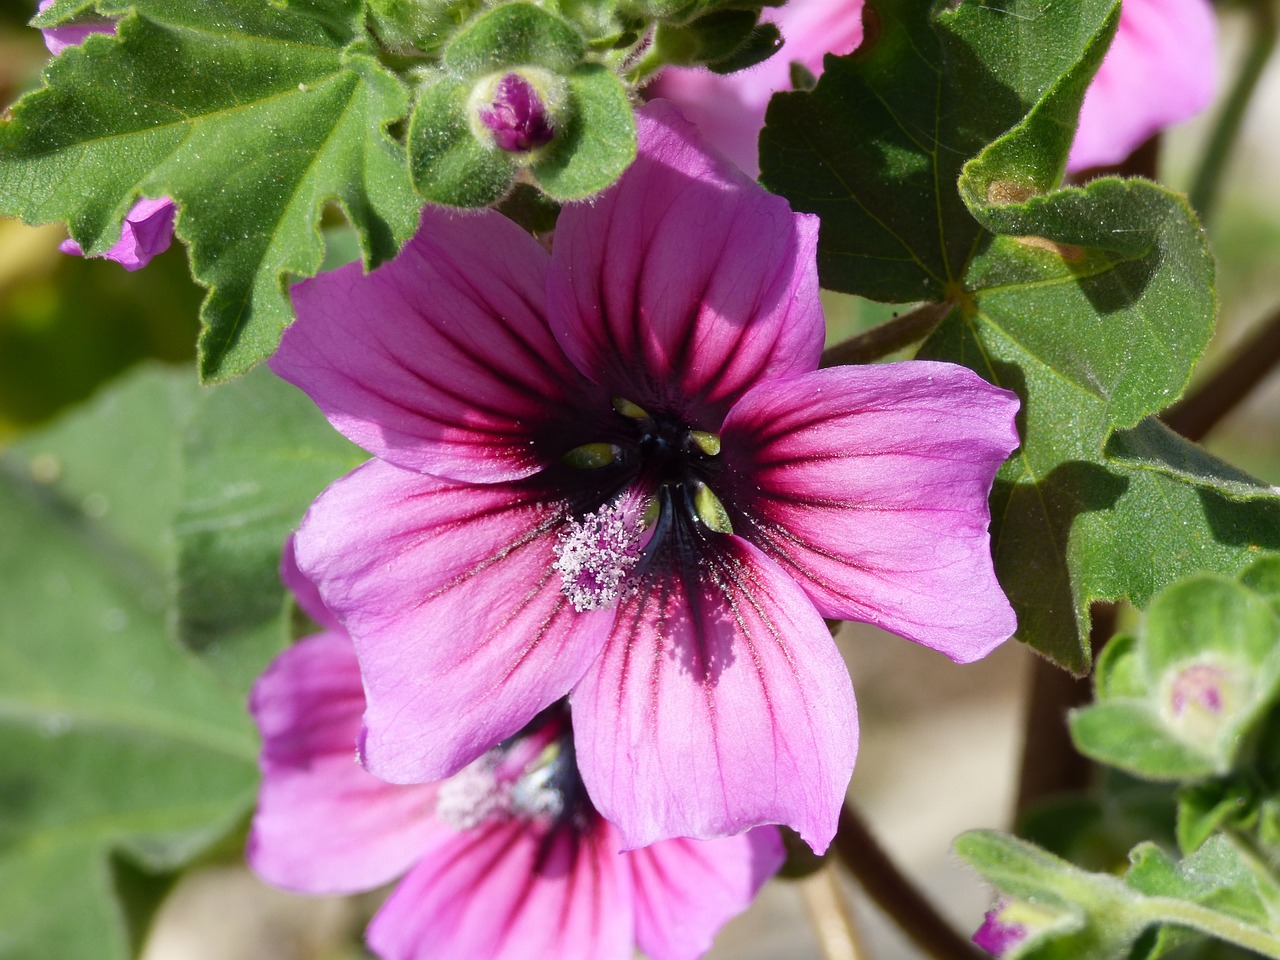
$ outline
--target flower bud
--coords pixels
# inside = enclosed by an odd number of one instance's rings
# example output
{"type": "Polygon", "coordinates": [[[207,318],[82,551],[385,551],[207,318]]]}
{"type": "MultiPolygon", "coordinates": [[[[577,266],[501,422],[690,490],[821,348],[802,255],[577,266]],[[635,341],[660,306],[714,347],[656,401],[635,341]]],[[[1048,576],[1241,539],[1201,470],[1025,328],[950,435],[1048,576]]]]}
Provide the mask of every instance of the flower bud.
{"type": "MultiPolygon", "coordinates": [[[[528,153],[546,145],[556,134],[556,125],[543,93],[526,74],[513,71],[491,77],[480,83],[473,94],[474,116],[478,125],[477,134],[482,140],[487,136],[499,149],[512,153],[528,153]]],[[[551,84],[542,84],[544,90],[551,84]]]]}

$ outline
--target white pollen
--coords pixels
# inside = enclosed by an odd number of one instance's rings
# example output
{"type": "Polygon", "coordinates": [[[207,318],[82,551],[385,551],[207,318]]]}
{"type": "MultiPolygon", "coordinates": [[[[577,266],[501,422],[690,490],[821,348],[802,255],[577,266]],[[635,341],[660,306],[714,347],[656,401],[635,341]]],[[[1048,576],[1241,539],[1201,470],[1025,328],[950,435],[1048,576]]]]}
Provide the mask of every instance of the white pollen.
{"type": "Polygon", "coordinates": [[[562,779],[561,762],[557,761],[521,777],[512,788],[511,797],[512,806],[516,812],[532,819],[553,820],[561,816],[565,807],[564,795],[557,785],[558,780],[562,779]]]}
{"type": "Polygon", "coordinates": [[[442,783],[436,797],[436,814],[439,819],[459,832],[473,829],[495,815],[510,811],[509,793],[497,780],[492,761],[487,754],[442,783]]]}
{"type": "Polygon", "coordinates": [[[642,522],[635,511],[615,501],[596,512],[587,514],[580,520],[570,519],[560,533],[555,549],[556,559],[553,567],[562,575],[562,590],[577,612],[600,609],[616,604],[629,577],[640,557],[639,547],[642,522]]]}

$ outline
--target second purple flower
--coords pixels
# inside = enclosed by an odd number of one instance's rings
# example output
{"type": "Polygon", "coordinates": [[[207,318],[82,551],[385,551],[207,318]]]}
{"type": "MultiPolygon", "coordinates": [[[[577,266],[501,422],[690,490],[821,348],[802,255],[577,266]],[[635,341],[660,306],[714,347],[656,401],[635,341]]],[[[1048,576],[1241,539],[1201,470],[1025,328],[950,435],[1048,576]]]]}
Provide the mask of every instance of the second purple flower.
{"type": "Polygon", "coordinates": [[[640,156],[620,182],[592,202],[564,208],[551,254],[495,212],[457,218],[428,208],[418,234],[395,261],[366,276],[356,264],[294,287],[297,315],[271,366],[311,395],[334,425],[376,458],[331,486],[313,505],[297,536],[298,561],[355,640],[368,699],[361,754],[370,771],[393,782],[422,782],[451,776],[568,693],[579,768],[593,802],[631,848],[674,836],[716,838],[769,822],[791,824],[818,850],[832,837],[856,750],[857,726],[851,682],[822,617],[870,621],[964,661],[981,657],[1015,630],[1014,616],[991,570],[987,499],[996,469],[1016,446],[1015,397],[957,366],[924,362],[817,370],[824,332],[815,267],[817,222],[770,195],[705,147],[670,104],[654,103],[639,113],[640,156]]]}

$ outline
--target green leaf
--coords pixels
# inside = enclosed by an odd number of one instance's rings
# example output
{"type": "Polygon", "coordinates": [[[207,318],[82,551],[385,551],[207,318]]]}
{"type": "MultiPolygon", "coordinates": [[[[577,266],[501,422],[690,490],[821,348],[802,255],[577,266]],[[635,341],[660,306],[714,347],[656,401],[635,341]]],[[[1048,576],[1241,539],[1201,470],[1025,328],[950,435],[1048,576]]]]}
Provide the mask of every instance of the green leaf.
{"type": "Polygon", "coordinates": [[[139,196],[171,196],[180,206],[176,234],[188,244],[194,277],[210,289],[203,307],[199,370],[207,381],[238,375],[272,352],[292,314],[285,288],[290,276],[314,275],[324,255],[317,222],[324,204],[337,201],[358,232],[368,267],[390,258],[416,227],[418,204],[409,184],[403,150],[384,131],[409,110],[402,84],[379,63],[364,30],[364,5],[356,0],[295,0],[289,4],[144,0],[99,0],[100,12],[121,15],[118,38],[98,34],[50,62],[43,86],[14,105],[12,120],[0,127],[0,209],[30,222],[67,221],[74,237],[91,253],[113,244],[123,215],[139,196]]]}
{"type": "Polygon", "coordinates": [[[280,551],[286,538],[297,527],[311,501],[330,483],[368,457],[335,431],[304,394],[263,369],[240,380],[201,392],[183,439],[183,480],[172,534],[178,548],[177,578],[178,628],[181,641],[244,690],[285,641],[285,593],[279,578],[280,551]]]}
{"type": "Polygon", "coordinates": [[[1140,842],[1151,840],[1170,846],[1174,845],[1178,805],[1167,786],[1131,777],[1117,770],[1103,767],[1088,793],[1059,794],[1036,804],[1017,820],[1017,835],[1085,869],[1111,873],[1121,872],[1127,860],[1128,851],[1140,842]]]}
{"type": "Polygon", "coordinates": [[[1165,585],[1200,568],[1234,575],[1260,549],[1280,545],[1280,498],[1146,420],[1180,396],[1211,334],[1215,309],[1213,262],[1199,224],[1184,199],[1146,181],[1096,180],[1082,188],[1058,189],[1081,97],[1115,26],[1115,4],[1015,0],[1001,5],[872,1],[881,30],[867,48],[829,62],[815,90],[775,97],[762,140],[763,179],[799,207],[823,215],[819,265],[824,285],[887,301],[939,300],[953,307],[918,356],[962,363],[1021,396],[1020,449],[1001,470],[992,497],[992,540],[997,573],[1019,617],[1018,637],[1063,666],[1081,675],[1089,669],[1089,606],[1093,601],[1127,599],[1140,606],[1165,585]]]}
{"type": "Polygon", "coordinates": [[[998,4],[953,4],[912,0],[870,0],[867,6],[879,27],[850,57],[827,57],[823,76],[813,91],[778,94],[770,103],[761,142],[762,181],[799,209],[822,216],[818,266],[823,286],[892,303],[948,299],[957,292],[983,231],[955,188],[963,164],[1020,121],[1055,87],[1063,84],[1035,133],[1060,152],[1056,167],[1060,176],[1079,101],[1114,29],[1118,7],[1114,0],[1087,0],[1065,5],[1046,0],[1019,0],[998,4]]]}
{"type": "Polygon", "coordinates": [[[1117,878],[1107,874],[1086,872],[1029,843],[994,831],[970,831],[955,839],[955,852],[972,866],[1003,895],[1013,901],[998,912],[1002,914],[1012,906],[1027,904],[1035,906],[1036,914],[1015,918],[1024,935],[1003,957],[1042,960],[1120,960],[1149,922],[1132,909],[1138,897],[1117,878]]]}
{"type": "Polygon", "coordinates": [[[635,157],[637,148],[635,123],[626,92],[616,75],[601,65],[583,64],[567,78],[573,113],[572,124],[548,146],[546,153],[534,162],[532,171],[539,185],[549,197],[561,201],[581,199],[603,190],[618,178],[635,157]]]}
{"type": "Polygon", "coordinates": [[[1179,396],[1211,332],[1214,311],[1213,264],[1198,226],[1185,201],[1147,182],[1110,180],[979,211],[1026,235],[992,237],[974,261],[966,281],[971,291],[921,350],[921,355],[965,363],[995,383],[1017,390],[1025,402],[1019,423],[1022,447],[1001,471],[993,501],[993,548],[998,572],[1020,616],[1019,636],[1063,665],[1081,673],[1088,668],[1088,604],[1127,597],[1140,606],[1160,587],[1200,567],[1231,573],[1248,561],[1247,546],[1277,532],[1267,520],[1276,500],[1245,508],[1224,506],[1245,535],[1242,545],[1210,516],[1219,508],[1216,493],[1185,486],[1178,468],[1195,459],[1180,440],[1163,444],[1160,452],[1179,451],[1178,465],[1156,472],[1152,461],[1114,460],[1105,455],[1109,436],[1117,429],[1145,439],[1160,429],[1140,422],[1179,396]],[[1087,245],[1106,239],[1103,234],[1123,236],[1123,249],[1087,245]]]}
{"type": "Polygon", "coordinates": [[[0,525],[5,531],[0,559],[0,789],[0,926],[3,955],[14,960],[127,960],[166,882],[164,875],[182,866],[240,823],[252,800],[256,778],[256,738],[244,707],[243,690],[229,689],[167,636],[165,608],[171,552],[164,533],[177,496],[177,452],[172,441],[195,393],[188,373],[147,369],[138,372],[82,411],[10,448],[0,459],[0,525]]]}
{"type": "Polygon", "coordinates": [[[577,66],[584,53],[584,42],[571,25],[553,13],[530,3],[514,2],[496,7],[471,23],[451,41],[444,54],[444,65],[455,76],[476,78],[514,66],[536,65],[554,73],[566,74],[577,66]]]}
{"type": "Polygon", "coordinates": [[[1206,843],[1194,854],[1179,862],[1152,844],[1139,845],[1131,854],[1132,865],[1126,877],[1127,885],[1150,897],[1173,898],[1205,905],[1251,924],[1280,931],[1280,888],[1270,871],[1237,845],[1220,835],[1206,843]]]}
{"type": "Polygon", "coordinates": [[[414,188],[428,202],[459,207],[481,207],[498,201],[510,188],[517,167],[512,155],[480,141],[473,132],[468,114],[471,83],[442,79],[423,90],[413,111],[408,132],[409,169],[414,188]]]}
{"type": "Polygon", "coordinates": [[[1111,460],[1129,467],[1150,470],[1217,493],[1231,499],[1275,498],[1276,489],[1212,455],[1202,447],[1186,440],[1153,418],[1148,418],[1135,428],[1113,434],[1107,443],[1106,454],[1111,460]]]}

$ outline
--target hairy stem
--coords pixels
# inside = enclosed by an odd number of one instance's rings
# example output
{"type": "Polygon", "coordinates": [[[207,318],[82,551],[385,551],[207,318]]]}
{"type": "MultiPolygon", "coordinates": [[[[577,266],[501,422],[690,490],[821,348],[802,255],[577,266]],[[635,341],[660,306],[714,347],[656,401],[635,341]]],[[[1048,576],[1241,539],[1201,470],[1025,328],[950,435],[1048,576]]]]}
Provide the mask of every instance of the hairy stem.
{"type": "Polygon", "coordinates": [[[982,955],[968,940],[956,932],[928,900],[897,867],[876,840],[852,803],[846,802],[840,814],[837,834],[833,844],[835,852],[875,904],[891,918],[908,938],[935,960],[975,960],[982,955]]]}
{"type": "Polygon", "coordinates": [[[1150,918],[1151,924],[1160,923],[1192,928],[1215,938],[1250,950],[1267,957],[1280,959],[1280,938],[1265,930],[1208,907],[1190,901],[1153,897],[1143,902],[1140,907],[1141,912],[1150,918]]]}
{"type": "Polygon", "coordinates": [[[1242,401],[1280,362],[1280,309],[1276,309],[1214,374],[1190,395],[1166,411],[1161,417],[1169,427],[1190,440],[1199,441],[1242,401]]]}
{"type": "Polygon", "coordinates": [[[868,956],[859,936],[851,907],[839,886],[839,881],[829,864],[798,882],[815,935],[825,960],[867,960],[868,956]]]}
{"type": "Polygon", "coordinates": [[[1248,106],[1254,94],[1260,78],[1277,42],[1277,17],[1271,0],[1256,0],[1249,6],[1251,17],[1250,44],[1243,62],[1216,121],[1189,192],[1189,201],[1206,225],[1215,211],[1221,181],[1248,106]]]}
{"type": "Polygon", "coordinates": [[[825,367],[873,362],[922,340],[932,332],[952,308],[952,303],[944,301],[927,303],[864,332],[829,347],[822,355],[820,366],[825,367]]]}

